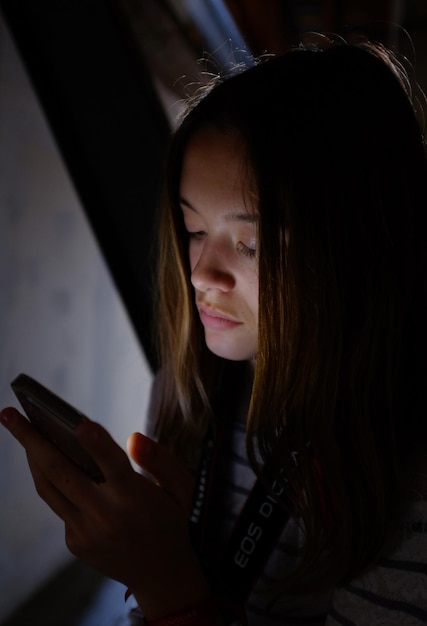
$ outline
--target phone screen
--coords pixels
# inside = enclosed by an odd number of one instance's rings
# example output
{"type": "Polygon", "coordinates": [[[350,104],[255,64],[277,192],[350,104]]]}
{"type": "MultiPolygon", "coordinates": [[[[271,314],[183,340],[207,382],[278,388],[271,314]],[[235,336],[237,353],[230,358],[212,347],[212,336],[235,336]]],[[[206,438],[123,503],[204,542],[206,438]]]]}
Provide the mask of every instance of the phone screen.
{"type": "Polygon", "coordinates": [[[84,449],[75,437],[75,428],[82,421],[89,418],[73,407],[32,378],[25,374],[21,374],[10,384],[28,418],[44,436],[66,456],[77,465],[96,482],[104,482],[105,479],[100,469],[93,459],[84,449]]]}

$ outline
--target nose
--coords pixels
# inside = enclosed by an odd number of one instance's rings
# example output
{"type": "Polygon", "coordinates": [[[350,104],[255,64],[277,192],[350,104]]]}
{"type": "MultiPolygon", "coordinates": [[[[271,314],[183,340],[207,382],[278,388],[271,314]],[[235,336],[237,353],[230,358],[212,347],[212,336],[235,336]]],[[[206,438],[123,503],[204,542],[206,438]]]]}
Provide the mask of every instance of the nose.
{"type": "Polygon", "coordinates": [[[192,269],[191,276],[192,285],[199,291],[204,291],[215,290],[225,292],[232,290],[235,285],[235,278],[225,253],[220,249],[205,245],[199,255],[195,256],[190,254],[190,260],[192,269]]]}

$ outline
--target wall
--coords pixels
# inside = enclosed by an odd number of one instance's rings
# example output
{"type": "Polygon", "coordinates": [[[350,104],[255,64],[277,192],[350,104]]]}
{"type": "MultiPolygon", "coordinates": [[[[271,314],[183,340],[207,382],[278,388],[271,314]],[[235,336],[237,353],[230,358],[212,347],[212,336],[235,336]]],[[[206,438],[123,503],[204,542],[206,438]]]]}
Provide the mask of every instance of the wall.
{"type": "MultiPolygon", "coordinates": [[[[122,446],[131,431],[143,429],[151,375],[79,203],[25,72],[4,24],[0,20],[0,406],[16,404],[9,386],[11,380],[22,371],[32,375],[80,409],[105,425],[122,446]]],[[[54,572],[71,558],[63,544],[63,525],[35,494],[23,450],[4,430],[0,428],[0,622],[54,572]]]]}

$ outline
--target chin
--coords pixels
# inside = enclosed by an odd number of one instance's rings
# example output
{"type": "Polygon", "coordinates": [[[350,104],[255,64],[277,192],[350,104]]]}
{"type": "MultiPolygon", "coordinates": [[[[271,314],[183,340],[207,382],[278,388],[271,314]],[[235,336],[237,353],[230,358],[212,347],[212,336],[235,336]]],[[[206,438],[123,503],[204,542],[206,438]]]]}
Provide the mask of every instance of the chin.
{"type": "Polygon", "coordinates": [[[253,359],[256,353],[256,347],[252,350],[248,349],[249,346],[230,346],[229,343],[223,345],[219,342],[214,342],[206,341],[206,345],[211,352],[217,356],[227,360],[236,361],[248,361],[253,359]]]}

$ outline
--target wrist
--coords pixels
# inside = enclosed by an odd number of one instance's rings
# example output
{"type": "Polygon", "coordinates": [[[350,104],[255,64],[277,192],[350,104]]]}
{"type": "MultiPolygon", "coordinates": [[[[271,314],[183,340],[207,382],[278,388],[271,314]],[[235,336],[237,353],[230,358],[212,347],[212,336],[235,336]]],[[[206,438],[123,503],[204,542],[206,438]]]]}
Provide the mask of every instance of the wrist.
{"type": "Polygon", "coordinates": [[[129,592],[133,594],[146,619],[146,623],[150,623],[161,618],[166,615],[174,615],[186,610],[190,607],[201,605],[212,595],[197,558],[194,558],[184,564],[184,558],[180,567],[175,568],[168,563],[158,571],[151,571],[151,583],[149,585],[146,577],[136,585],[129,592]]]}

